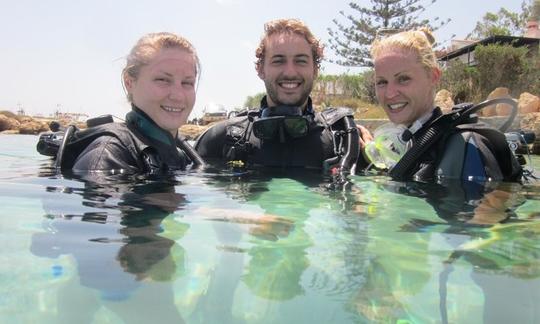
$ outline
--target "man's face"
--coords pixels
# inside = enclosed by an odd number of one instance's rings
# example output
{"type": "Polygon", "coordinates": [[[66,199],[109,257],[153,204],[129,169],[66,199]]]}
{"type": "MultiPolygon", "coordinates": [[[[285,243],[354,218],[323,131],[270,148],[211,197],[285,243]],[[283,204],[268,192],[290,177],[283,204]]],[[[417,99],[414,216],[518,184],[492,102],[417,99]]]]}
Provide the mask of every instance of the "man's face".
{"type": "Polygon", "coordinates": [[[317,75],[317,71],[312,53],[311,47],[303,36],[292,33],[287,34],[275,34],[267,38],[264,61],[257,71],[259,76],[265,83],[268,105],[273,106],[284,105],[301,106],[305,105],[313,87],[313,81],[317,75]]]}

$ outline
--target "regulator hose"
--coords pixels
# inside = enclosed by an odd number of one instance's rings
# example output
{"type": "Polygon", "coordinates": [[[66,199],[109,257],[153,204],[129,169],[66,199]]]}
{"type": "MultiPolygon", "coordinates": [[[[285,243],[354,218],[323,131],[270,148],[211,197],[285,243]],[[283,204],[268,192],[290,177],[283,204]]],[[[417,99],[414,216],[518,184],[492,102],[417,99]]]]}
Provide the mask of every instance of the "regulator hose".
{"type": "Polygon", "coordinates": [[[77,128],[73,125],[69,125],[66,129],[61,143],[58,149],[54,166],[57,169],[61,169],[62,165],[63,155],[65,148],[67,144],[77,128]]]}
{"type": "Polygon", "coordinates": [[[200,167],[205,167],[206,165],[205,161],[202,158],[196,151],[184,138],[178,137],[177,136],[177,141],[176,141],[179,148],[183,150],[193,162],[193,168],[200,167]]]}

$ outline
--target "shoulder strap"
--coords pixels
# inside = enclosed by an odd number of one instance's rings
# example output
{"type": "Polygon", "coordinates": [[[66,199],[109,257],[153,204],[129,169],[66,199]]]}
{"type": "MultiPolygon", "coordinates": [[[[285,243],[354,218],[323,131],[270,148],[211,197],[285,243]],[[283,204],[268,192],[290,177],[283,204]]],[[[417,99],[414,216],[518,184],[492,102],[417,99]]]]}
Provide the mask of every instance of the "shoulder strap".
{"type": "Polygon", "coordinates": [[[352,109],[345,107],[330,107],[320,112],[320,115],[324,123],[324,124],[329,126],[333,125],[340,120],[345,117],[353,117],[353,113],[352,109]]]}
{"type": "Polygon", "coordinates": [[[458,126],[459,132],[467,131],[474,132],[479,134],[487,139],[489,144],[489,149],[494,156],[503,174],[505,181],[517,181],[521,179],[523,170],[513,153],[510,149],[504,133],[483,124],[467,124],[458,126]]]}

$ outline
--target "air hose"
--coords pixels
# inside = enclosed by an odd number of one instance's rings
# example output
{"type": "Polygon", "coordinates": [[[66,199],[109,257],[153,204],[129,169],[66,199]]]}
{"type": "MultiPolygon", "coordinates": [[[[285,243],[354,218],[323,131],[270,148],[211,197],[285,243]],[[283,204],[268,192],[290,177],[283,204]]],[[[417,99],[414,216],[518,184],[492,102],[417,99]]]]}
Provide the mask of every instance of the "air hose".
{"type": "Polygon", "coordinates": [[[453,128],[462,123],[474,113],[487,106],[503,103],[508,104],[512,107],[512,111],[507,120],[499,129],[502,132],[506,131],[512,124],[517,114],[517,105],[516,101],[510,98],[495,98],[497,99],[487,100],[478,104],[473,106],[467,105],[462,108],[443,115],[434,120],[425,132],[417,139],[413,145],[390,171],[389,174],[394,180],[404,180],[408,178],[412,169],[416,165],[416,161],[439,140],[446,134],[450,132],[453,128]]]}
{"type": "Polygon", "coordinates": [[[342,158],[340,162],[340,168],[341,172],[346,172],[354,174],[359,153],[359,144],[360,140],[359,137],[358,130],[352,120],[353,119],[348,117],[344,118],[345,128],[347,135],[347,139],[345,153],[342,158]]]}
{"type": "Polygon", "coordinates": [[[176,141],[179,148],[183,150],[193,162],[193,167],[205,167],[206,163],[205,162],[202,158],[195,150],[185,139],[178,137],[177,136],[177,141],[176,141]]]}
{"type": "Polygon", "coordinates": [[[54,166],[57,169],[61,169],[62,165],[63,155],[65,148],[70,139],[74,133],[77,127],[73,125],[69,125],[66,129],[61,143],[58,149],[54,166]]]}

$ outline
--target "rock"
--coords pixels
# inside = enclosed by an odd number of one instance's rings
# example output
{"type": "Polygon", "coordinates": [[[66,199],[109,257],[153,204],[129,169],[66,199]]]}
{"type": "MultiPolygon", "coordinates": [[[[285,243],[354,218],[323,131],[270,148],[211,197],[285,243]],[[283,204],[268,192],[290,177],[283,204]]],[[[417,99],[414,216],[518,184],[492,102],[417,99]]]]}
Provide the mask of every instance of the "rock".
{"type": "Polygon", "coordinates": [[[435,105],[441,108],[444,114],[450,111],[454,106],[454,102],[452,98],[452,93],[449,91],[445,89],[440,89],[442,90],[438,91],[435,97],[435,105]]]}
{"type": "Polygon", "coordinates": [[[523,116],[521,120],[520,126],[522,130],[533,131],[535,134],[536,138],[531,150],[532,154],[540,154],[540,112],[536,112],[534,113],[529,113],[523,116]]]}
{"type": "Polygon", "coordinates": [[[13,118],[3,115],[5,114],[0,114],[0,131],[12,130],[16,130],[19,128],[20,124],[15,118],[13,118]]]}
{"type": "Polygon", "coordinates": [[[181,126],[179,130],[180,134],[186,138],[188,140],[193,140],[198,136],[204,132],[210,125],[201,126],[197,125],[190,124],[186,124],[186,125],[181,126]]]}
{"type": "MultiPolygon", "coordinates": [[[[493,105],[485,107],[482,111],[483,111],[483,116],[508,116],[512,110],[512,106],[507,104],[496,104],[498,105],[493,105]]],[[[487,100],[498,98],[511,98],[508,88],[500,87],[494,90],[488,95],[487,100]]]]}
{"type": "Polygon", "coordinates": [[[539,97],[527,92],[525,92],[520,95],[518,102],[518,110],[520,114],[532,113],[536,112],[540,112],[540,99],[539,97]]]}
{"type": "Polygon", "coordinates": [[[38,134],[45,131],[48,131],[49,129],[48,125],[45,123],[32,120],[26,122],[19,127],[19,133],[22,134],[38,134]]]}

